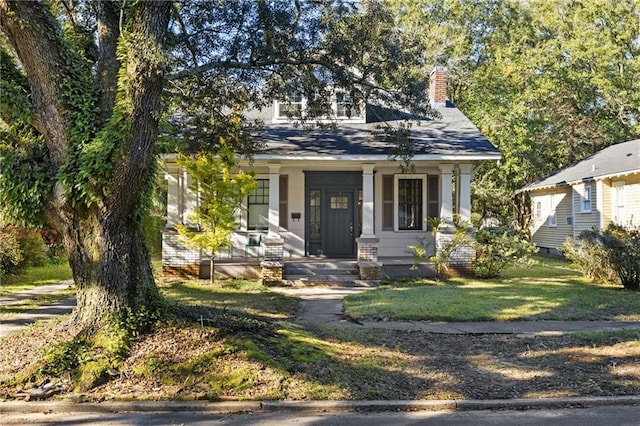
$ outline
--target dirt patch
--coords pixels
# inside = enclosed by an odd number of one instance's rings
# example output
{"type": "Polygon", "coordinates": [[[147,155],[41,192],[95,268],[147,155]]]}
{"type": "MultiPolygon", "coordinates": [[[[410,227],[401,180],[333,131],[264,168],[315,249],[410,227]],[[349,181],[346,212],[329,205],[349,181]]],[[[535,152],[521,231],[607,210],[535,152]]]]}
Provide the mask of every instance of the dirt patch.
{"type": "MultiPolygon", "coordinates": [[[[109,381],[83,395],[87,399],[285,399],[490,399],[543,397],[636,395],[640,393],[640,332],[636,331],[582,335],[519,337],[512,335],[442,335],[411,331],[370,330],[359,328],[304,328],[282,324],[278,334],[242,333],[223,334],[219,329],[191,324],[173,324],[159,329],[134,343],[128,357],[109,381]]],[[[70,339],[74,334],[63,322],[53,325],[34,327],[21,334],[4,338],[0,347],[1,395],[6,399],[22,398],[34,384],[16,387],[7,385],[7,380],[25,369],[51,343],[70,339]]]]}

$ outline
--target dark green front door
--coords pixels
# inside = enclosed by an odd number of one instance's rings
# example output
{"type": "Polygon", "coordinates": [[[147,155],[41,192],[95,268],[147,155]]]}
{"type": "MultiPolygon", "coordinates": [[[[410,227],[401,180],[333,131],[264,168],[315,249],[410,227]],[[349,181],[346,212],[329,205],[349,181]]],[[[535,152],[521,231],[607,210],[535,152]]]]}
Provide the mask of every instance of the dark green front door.
{"type": "Polygon", "coordinates": [[[330,257],[345,257],[354,255],[354,196],[353,192],[336,191],[327,191],[327,220],[325,232],[326,242],[325,246],[326,250],[325,254],[330,257]]]}

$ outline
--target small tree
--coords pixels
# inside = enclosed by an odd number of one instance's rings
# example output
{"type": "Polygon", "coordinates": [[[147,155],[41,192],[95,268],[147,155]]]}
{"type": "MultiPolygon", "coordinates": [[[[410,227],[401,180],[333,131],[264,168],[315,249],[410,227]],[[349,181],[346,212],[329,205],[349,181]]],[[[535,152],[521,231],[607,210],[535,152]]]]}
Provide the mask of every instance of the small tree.
{"type": "Polygon", "coordinates": [[[192,248],[203,251],[210,259],[210,282],[214,283],[214,258],[221,248],[230,246],[230,237],[237,224],[237,213],[245,196],[255,189],[256,185],[253,175],[242,172],[232,173],[231,168],[235,163],[235,158],[232,150],[224,147],[217,154],[207,153],[202,153],[192,157],[181,155],[178,159],[178,164],[186,169],[194,178],[199,197],[199,205],[192,214],[191,219],[200,226],[198,230],[191,229],[181,224],[176,227],[183,243],[192,248]]]}

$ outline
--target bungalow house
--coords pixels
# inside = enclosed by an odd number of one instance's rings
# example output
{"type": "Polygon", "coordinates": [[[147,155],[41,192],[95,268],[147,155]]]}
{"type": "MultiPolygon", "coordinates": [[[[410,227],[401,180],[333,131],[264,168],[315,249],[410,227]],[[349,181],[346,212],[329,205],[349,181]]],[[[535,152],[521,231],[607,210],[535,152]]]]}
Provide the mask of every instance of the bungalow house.
{"type": "MultiPolygon", "coordinates": [[[[267,114],[264,128],[256,136],[265,148],[254,156],[252,165],[244,162],[240,166],[255,170],[258,186],[254,193],[248,197],[239,219],[240,224],[232,239],[234,247],[226,256],[239,257],[260,255],[264,260],[263,265],[277,264],[290,258],[319,257],[357,259],[361,265],[369,264],[374,272],[379,271],[385,257],[409,257],[406,247],[416,244],[416,237],[430,236],[424,218],[439,217],[443,223],[450,223],[455,212],[469,222],[471,215],[470,184],[475,163],[481,161],[497,161],[501,154],[446,97],[446,70],[438,68],[431,74],[430,99],[442,118],[412,122],[409,135],[413,145],[413,170],[409,173],[401,173],[400,162],[390,157],[394,144],[381,136],[369,106],[358,115],[351,115],[348,95],[339,93],[334,96],[334,112],[338,120],[336,129],[305,130],[292,124],[287,115],[290,108],[303,108],[304,98],[291,99],[290,103],[275,102],[267,114]],[[257,234],[262,235],[257,248],[247,242],[257,234]]],[[[174,229],[176,223],[190,224],[189,212],[197,205],[198,198],[192,187],[191,177],[178,167],[172,154],[163,157],[168,189],[167,225],[163,233],[163,262],[165,271],[181,270],[195,272],[202,259],[200,254],[181,246],[174,229]]]]}
{"type": "Polygon", "coordinates": [[[603,229],[612,223],[623,225],[640,226],[640,139],[611,146],[575,164],[520,189],[530,194],[532,215],[531,228],[532,242],[548,252],[555,252],[569,236],[576,237],[583,231],[594,228],[603,229]]]}

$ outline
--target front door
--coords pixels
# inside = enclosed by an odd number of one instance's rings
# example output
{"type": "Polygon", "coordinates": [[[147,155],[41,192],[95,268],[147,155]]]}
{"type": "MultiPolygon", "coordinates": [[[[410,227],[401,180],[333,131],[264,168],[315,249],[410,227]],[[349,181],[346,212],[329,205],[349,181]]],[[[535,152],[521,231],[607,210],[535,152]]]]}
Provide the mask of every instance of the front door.
{"type": "Polygon", "coordinates": [[[354,196],[353,192],[338,191],[327,191],[327,220],[325,232],[325,254],[330,257],[346,257],[354,255],[354,196]]]}

